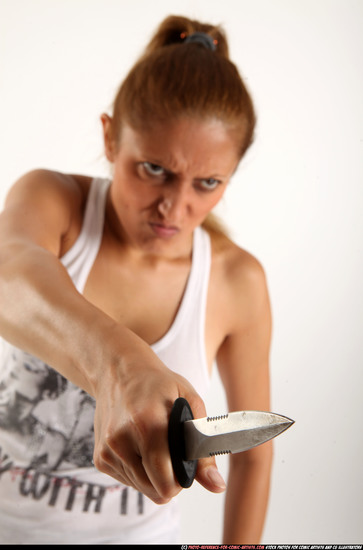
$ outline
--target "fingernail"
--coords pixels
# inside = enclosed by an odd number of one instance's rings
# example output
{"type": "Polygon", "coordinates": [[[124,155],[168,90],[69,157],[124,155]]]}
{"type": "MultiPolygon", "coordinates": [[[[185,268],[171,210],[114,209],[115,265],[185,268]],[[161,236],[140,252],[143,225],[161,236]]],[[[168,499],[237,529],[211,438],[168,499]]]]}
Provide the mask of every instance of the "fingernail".
{"type": "Polygon", "coordinates": [[[217,468],[212,467],[208,469],[207,474],[211,482],[217,487],[224,490],[226,489],[226,485],[224,480],[220,474],[217,468]]]}

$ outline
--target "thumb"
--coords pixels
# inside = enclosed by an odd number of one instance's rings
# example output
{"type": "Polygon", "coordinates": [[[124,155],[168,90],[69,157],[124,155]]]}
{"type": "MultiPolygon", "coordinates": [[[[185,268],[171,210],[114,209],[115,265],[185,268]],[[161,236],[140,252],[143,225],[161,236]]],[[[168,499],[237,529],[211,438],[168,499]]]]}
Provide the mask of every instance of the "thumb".
{"type": "Polygon", "coordinates": [[[223,478],[219,472],[214,457],[199,459],[198,464],[196,475],[196,480],[206,489],[212,492],[217,493],[221,493],[226,489],[226,485],[223,478]]]}
{"type": "MultiPolygon", "coordinates": [[[[226,489],[226,485],[217,468],[215,458],[215,456],[204,458],[198,460],[197,470],[195,479],[206,489],[215,493],[221,493],[226,489]]],[[[189,403],[193,412],[195,418],[202,418],[206,416],[206,412],[205,405],[201,398],[196,394],[188,396],[189,403]]]]}

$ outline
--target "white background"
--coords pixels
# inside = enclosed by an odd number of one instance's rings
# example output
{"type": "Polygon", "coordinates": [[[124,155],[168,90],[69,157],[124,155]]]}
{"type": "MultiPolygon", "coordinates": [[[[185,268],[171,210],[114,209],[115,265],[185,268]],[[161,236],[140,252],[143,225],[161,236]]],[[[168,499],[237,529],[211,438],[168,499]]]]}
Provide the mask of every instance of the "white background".
{"type": "MultiPolygon", "coordinates": [[[[33,168],[42,167],[68,172],[108,176],[108,167],[103,157],[99,115],[110,107],[118,85],[161,20],[170,13],[181,14],[224,25],[229,37],[231,53],[254,96],[258,115],[257,139],[231,184],[220,210],[237,242],[259,258],[267,271],[274,318],[274,331],[271,361],[273,411],[294,418],[295,426],[275,440],[275,455],[271,495],[263,543],[363,543],[362,421],[362,236],[362,162],[363,128],[362,43],[363,1],[355,0],[0,0],[0,36],[1,90],[0,107],[1,203],[9,186],[23,173],[33,168]]],[[[224,496],[213,496],[195,485],[181,496],[184,514],[182,543],[220,543],[224,496]]],[[[219,380],[215,377],[207,411],[213,415],[225,412],[225,403],[219,380]]],[[[227,464],[221,456],[220,469],[226,473],[227,464]]]]}

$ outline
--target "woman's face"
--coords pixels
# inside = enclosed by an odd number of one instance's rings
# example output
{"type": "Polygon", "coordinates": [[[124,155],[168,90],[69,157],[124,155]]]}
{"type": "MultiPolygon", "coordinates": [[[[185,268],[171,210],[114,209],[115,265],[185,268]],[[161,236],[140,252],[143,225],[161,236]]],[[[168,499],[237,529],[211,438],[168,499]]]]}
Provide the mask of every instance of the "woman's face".
{"type": "Polygon", "coordinates": [[[153,254],[177,255],[190,252],[193,230],[202,223],[208,214],[220,200],[238,163],[237,145],[228,131],[221,121],[200,121],[187,118],[156,126],[150,130],[137,131],[127,125],[122,126],[121,140],[117,148],[107,138],[107,130],[110,120],[105,114],[102,119],[104,125],[107,157],[113,164],[113,181],[111,187],[111,202],[116,215],[120,234],[127,244],[153,254]]]}

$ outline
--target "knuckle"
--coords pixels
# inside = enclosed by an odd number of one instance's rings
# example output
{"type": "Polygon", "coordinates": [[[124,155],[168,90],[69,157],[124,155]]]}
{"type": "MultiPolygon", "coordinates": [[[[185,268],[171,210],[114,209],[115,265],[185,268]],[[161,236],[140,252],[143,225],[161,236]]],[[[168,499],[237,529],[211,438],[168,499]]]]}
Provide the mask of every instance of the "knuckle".
{"type": "Polygon", "coordinates": [[[202,399],[199,395],[195,393],[189,397],[188,395],[188,398],[189,404],[192,410],[194,416],[197,418],[206,416],[206,410],[204,402],[202,399]]]}
{"type": "Polygon", "coordinates": [[[95,446],[93,457],[93,462],[96,468],[101,471],[104,471],[107,467],[111,460],[111,452],[109,447],[106,443],[100,444],[96,447],[95,446]]]}
{"type": "Polygon", "coordinates": [[[104,465],[105,463],[100,454],[96,453],[94,453],[93,459],[93,463],[96,469],[102,472],[104,469],[104,465]]]}
{"type": "Polygon", "coordinates": [[[164,457],[160,454],[159,450],[149,446],[145,448],[145,458],[147,461],[148,465],[153,471],[159,475],[162,475],[162,473],[164,469],[164,457]]]}
{"type": "Polygon", "coordinates": [[[180,487],[178,488],[174,482],[170,482],[169,480],[163,481],[159,480],[159,483],[157,487],[158,496],[161,502],[165,504],[171,500],[179,493],[181,489],[180,487]]]}
{"type": "Polygon", "coordinates": [[[108,462],[110,460],[110,456],[111,452],[110,453],[111,446],[107,443],[109,442],[105,442],[104,444],[100,446],[99,452],[99,456],[104,462],[108,462]]]}
{"type": "Polygon", "coordinates": [[[168,502],[174,498],[179,492],[180,491],[173,486],[169,486],[162,491],[161,498],[168,502]]]}
{"type": "Polygon", "coordinates": [[[129,448],[130,444],[129,438],[127,433],[125,429],[116,430],[110,430],[106,432],[101,450],[101,455],[106,461],[110,459],[111,455],[117,455],[120,459],[124,459],[125,451],[129,448]]]}
{"type": "Polygon", "coordinates": [[[158,491],[159,497],[161,500],[165,500],[168,501],[174,496],[173,492],[170,487],[165,484],[158,486],[158,491]]]}
{"type": "Polygon", "coordinates": [[[132,420],[130,423],[130,431],[136,435],[136,437],[142,440],[147,440],[150,435],[150,414],[145,414],[142,410],[133,415],[132,420]]]}
{"type": "Polygon", "coordinates": [[[167,498],[160,496],[153,498],[154,503],[161,506],[169,503],[171,499],[169,498],[167,498]]]}

